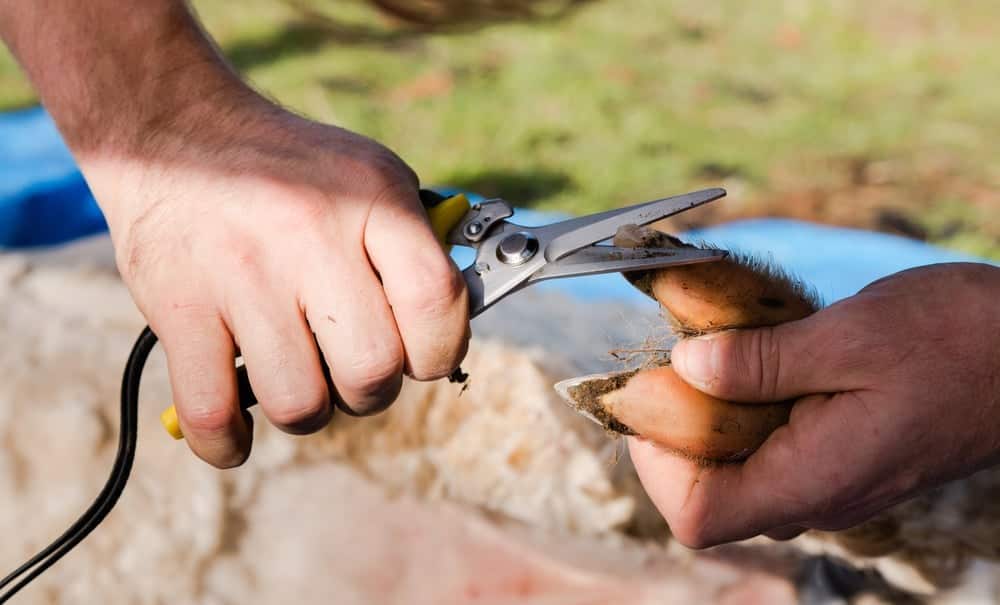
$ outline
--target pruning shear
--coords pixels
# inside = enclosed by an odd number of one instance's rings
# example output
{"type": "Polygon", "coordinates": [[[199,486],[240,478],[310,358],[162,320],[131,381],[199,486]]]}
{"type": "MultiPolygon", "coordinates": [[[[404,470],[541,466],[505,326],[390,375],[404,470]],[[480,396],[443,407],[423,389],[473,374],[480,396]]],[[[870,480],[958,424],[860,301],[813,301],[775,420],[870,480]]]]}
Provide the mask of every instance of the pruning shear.
{"type": "MultiPolygon", "coordinates": [[[[463,194],[447,197],[428,190],[421,190],[420,197],[439,242],[447,248],[453,245],[474,248],[475,261],[462,271],[469,292],[470,318],[475,317],[505,297],[532,284],[549,279],[659,268],[720,260],[728,254],[723,250],[689,248],[649,249],[624,248],[600,243],[613,237],[623,225],[645,225],[726,196],[725,189],[712,188],[536,227],[521,226],[508,220],[514,215],[514,208],[504,199],[491,199],[472,205],[463,194]]],[[[244,368],[237,368],[237,382],[241,408],[246,409],[257,403],[244,368]]],[[[171,406],[161,414],[161,423],[175,439],[183,438],[175,408],[171,406]]]]}

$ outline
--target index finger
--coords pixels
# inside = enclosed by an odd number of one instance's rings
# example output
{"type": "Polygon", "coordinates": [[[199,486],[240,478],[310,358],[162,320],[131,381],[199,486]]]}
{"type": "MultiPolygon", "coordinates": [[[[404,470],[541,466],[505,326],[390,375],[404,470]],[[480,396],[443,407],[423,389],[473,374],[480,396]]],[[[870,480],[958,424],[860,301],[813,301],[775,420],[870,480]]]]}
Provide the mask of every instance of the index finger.
{"type": "Polygon", "coordinates": [[[380,276],[386,297],[392,309],[403,345],[407,373],[418,380],[431,380],[447,376],[457,367],[466,353],[469,336],[469,306],[466,285],[458,269],[438,242],[422,209],[417,195],[407,190],[397,189],[388,193],[374,209],[366,225],[365,246],[372,264],[380,276]]]}
{"type": "Polygon", "coordinates": [[[804,398],[796,403],[789,423],[775,431],[759,450],[742,463],[709,466],[667,451],[648,441],[630,439],[629,447],[636,469],[648,494],[670,525],[672,533],[684,544],[695,549],[753,537],[790,524],[827,529],[840,529],[876,510],[879,502],[887,500],[892,489],[891,482],[878,479],[889,475],[878,461],[876,442],[857,438],[862,434],[871,434],[862,427],[872,419],[862,402],[850,394],[832,396],[820,395],[804,398]]]}

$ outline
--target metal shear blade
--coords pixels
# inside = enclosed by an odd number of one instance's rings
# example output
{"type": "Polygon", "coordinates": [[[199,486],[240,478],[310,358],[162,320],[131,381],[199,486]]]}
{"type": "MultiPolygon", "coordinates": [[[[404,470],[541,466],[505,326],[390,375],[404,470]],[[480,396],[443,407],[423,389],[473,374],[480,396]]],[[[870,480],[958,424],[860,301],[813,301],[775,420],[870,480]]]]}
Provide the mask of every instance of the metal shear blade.
{"type": "Polygon", "coordinates": [[[546,264],[527,279],[526,285],[547,279],[650,269],[720,260],[726,256],[727,252],[721,250],[688,248],[666,249],[637,249],[595,245],[577,251],[557,261],[546,264]]]}
{"type": "Polygon", "coordinates": [[[545,241],[545,256],[548,261],[552,262],[587,246],[612,238],[620,227],[627,224],[646,225],[726,196],[726,190],[719,188],[712,188],[652,201],[632,206],[567,220],[536,229],[535,234],[540,240],[545,241]]]}
{"type": "Polygon", "coordinates": [[[726,252],[719,250],[684,249],[629,249],[595,244],[612,238],[623,224],[645,225],[725,196],[724,189],[708,189],[537,227],[520,226],[506,220],[513,212],[504,200],[491,200],[472,209],[464,220],[449,234],[448,242],[476,248],[476,261],[462,272],[470,293],[470,315],[474,317],[504,297],[528,285],[546,279],[655,268],[718,260],[726,256],[726,252]]]}

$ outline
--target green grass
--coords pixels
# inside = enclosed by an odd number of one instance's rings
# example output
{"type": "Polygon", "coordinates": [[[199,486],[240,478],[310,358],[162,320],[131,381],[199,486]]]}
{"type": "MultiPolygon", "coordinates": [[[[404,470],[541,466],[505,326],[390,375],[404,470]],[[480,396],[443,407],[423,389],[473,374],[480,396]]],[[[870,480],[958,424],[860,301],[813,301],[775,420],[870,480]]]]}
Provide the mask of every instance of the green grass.
{"type": "MultiPolygon", "coordinates": [[[[835,3],[777,0],[719,2],[638,0],[596,2],[564,20],[496,25],[474,31],[422,35],[390,24],[357,5],[333,1],[315,4],[349,24],[352,35],[332,35],[275,0],[195,1],[207,26],[233,61],[259,88],[300,112],[368,134],[390,146],[412,164],[425,182],[454,184],[544,208],[587,212],[708,185],[728,186],[731,195],[722,208],[695,220],[764,214],[789,215],[842,224],[885,228],[884,214],[892,210],[933,241],[1000,259],[1000,197],[994,191],[1000,176],[1000,48],[993,33],[1000,30],[1000,14],[988,0],[955,3],[942,0],[847,0],[835,3]]],[[[31,103],[31,92],[8,57],[0,55],[0,109],[31,103]]]]}

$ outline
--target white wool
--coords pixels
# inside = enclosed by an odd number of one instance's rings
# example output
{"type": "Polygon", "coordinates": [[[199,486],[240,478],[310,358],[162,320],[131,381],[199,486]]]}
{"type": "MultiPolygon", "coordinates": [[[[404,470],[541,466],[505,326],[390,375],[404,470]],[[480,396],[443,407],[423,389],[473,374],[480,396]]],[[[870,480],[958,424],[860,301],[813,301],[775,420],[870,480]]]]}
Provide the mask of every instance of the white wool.
{"type": "Polygon", "coordinates": [[[609,479],[613,445],[597,428],[568,410],[551,388],[552,378],[541,370],[534,354],[514,351],[500,343],[476,342],[463,365],[471,375],[467,389],[446,383],[406,383],[399,402],[387,412],[374,418],[340,418],[324,433],[302,441],[301,457],[333,456],[349,460],[389,488],[436,499],[441,498],[479,505],[534,525],[576,533],[601,533],[624,525],[633,516],[633,500],[614,487],[609,479]]]}

